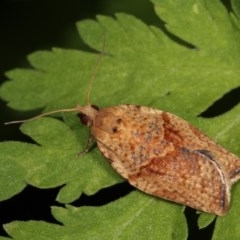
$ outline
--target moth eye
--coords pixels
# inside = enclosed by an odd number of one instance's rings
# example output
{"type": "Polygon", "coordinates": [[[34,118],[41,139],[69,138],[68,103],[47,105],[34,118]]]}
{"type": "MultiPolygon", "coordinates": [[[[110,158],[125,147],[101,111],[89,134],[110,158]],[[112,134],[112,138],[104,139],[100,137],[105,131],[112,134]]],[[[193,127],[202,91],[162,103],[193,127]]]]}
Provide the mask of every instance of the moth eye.
{"type": "Polygon", "coordinates": [[[84,125],[88,125],[89,121],[89,117],[86,115],[82,113],[79,113],[78,115],[82,124],[84,125]]]}
{"type": "Polygon", "coordinates": [[[95,105],[91,105],[91,107],[98,111],[99,109],[99,107],[95,105]]]}

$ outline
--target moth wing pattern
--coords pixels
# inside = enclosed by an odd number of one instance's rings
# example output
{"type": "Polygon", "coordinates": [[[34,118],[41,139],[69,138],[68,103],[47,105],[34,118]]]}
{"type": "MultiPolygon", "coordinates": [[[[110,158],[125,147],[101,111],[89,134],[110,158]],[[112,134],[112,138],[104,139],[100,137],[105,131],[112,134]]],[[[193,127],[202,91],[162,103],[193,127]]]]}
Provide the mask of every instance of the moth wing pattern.
{"type": "Polygon", "coordinates": [[[186,205],[196,209],[199,209],[205,212],[213,212],[222,215],[227,211],[229,204],[229,191],[226,177],[217,164],[198,152],[187,149],[177,149],[175,154],[171,153],[163,158],[157,157],[149,160],[148,164],[141,167],[139,172],[129,176],[130,183],[143,191],[159,197],[186,205]]]}
{"type": "Polygon", "coordinates": [[[230,190],[232,182],[239,178],[240,161],[238,157],[230,153],[215,143],[183,119],[179,118],[172,114],[148,107],[132,105],[119,105],[119,106],[104,108],[99,111],[94,120],[91,130],[94,137],[100,150],[117,172],[134,186],[144,192],[207,212],[222,215],[228,210],[230,198],[230,190]]]}

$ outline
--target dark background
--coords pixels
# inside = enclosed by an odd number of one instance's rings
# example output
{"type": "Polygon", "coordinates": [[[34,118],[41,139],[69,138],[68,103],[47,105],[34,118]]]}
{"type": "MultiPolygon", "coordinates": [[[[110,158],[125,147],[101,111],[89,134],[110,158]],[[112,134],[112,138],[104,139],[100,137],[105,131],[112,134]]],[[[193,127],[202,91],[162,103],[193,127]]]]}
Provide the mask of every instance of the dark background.
{"type": "MultiPolygon", "coordinates": [[[[113,16],[118,12],[123,12],[131,14],[143,20],[145,23],[163,27],[162,23],[154,13],[153,5],[147,0],[71,0],[67,1],[59,0],[0,0],[0,7],[0,78],[1,84],[5,79],[4,72],[17,67],[28,67],[29,65],[25,56],[34,51],[43,49],[45,50],[54,47],[77,49],[86,49],[86,47],[80,38],[75,27],[75,22],[83,19],[90,18],[94,19],[97,14],[113,16]]],[[[23,192],[9,200],[0,203],[0,235],[7,236],[2,228],[2,224],[16,220],[27,220],[31,219],[57,222],[51,215],[50,210],[50,206],[55,205],[59,205],[55,200],[59,188],[43,190],[28,186],[23,192]]],[[[126,183],[122,183],[110,188],[103,190],[91,197],[83,196],[73,204],[77,206],[86,205],[101,205],[113,200],[128,193],[134,189],[126,183]]],[[[4,126],[3,122],[15,119],[21,119],[22,113],[6,108],[6,103],[0,100],[0,107],[1,111],[0,118],[0,140],[24,140],[24,136],[20,133],[17,126],[4,126]]],[[[239,102],[240,90],[237,88],[227,94],[217,101],[208,109],[203,113],[199,115],[202,117],[212,117],[220,114],[232,108],[239,102]]],[[[188,208],[185,212],[189,227],[189,240],[203,239],[207,240],[211,238],[214,223],[206,229],[199,230],[197,226],[197,216],[194,210],[188,208]]],[[[223,1],[227,9],[231,11],[230,1],[223,1]]],[[[177,41],[181,41],[173,36],[169,36],[177,41]]]]}

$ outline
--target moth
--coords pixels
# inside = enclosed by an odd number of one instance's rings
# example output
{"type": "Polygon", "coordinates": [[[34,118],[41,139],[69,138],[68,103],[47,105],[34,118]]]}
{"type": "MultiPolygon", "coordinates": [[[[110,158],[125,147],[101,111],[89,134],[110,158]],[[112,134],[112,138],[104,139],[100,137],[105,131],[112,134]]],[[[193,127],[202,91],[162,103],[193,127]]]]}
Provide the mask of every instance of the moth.
{"type": "Polygon", "coordinates": [[[94,105],[90,104],[89,99],[94,76],[103,55],[104,44],[101,52],[95,66],[91,77],[87,96],[86,105],[68,109],[62,109],[42,114],[27,120],[9,122],[5,124],[26,122],[40,117],[59,112],[70,112],[74,111],[78,112],[82,123],[90,128],[90,136],[86,147],[82,154],[87,153],[94,138],[100,151],[116,171],[132,185],[144,192],[167,200],[186,205],[199,210],[217,215],[223,215],[228,211],[230,202],[230,193],[231,187],[240,177],[240,159],[216,143],[186,121],[170,113],[144,106],[130,105],[121,105],[100,109],[94,105]]]}

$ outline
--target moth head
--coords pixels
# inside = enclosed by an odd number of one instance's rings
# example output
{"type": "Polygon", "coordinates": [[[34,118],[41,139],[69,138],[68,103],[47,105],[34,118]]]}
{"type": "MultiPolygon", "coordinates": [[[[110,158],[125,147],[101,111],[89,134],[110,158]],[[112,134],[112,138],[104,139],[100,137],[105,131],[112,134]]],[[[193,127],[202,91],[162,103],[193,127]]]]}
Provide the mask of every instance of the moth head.
{"type": "Polygon", "coordinates": [[[92,126],[92,125],[97,113],[98,113],[99,109],[96,105],[88,105],[84,107],[80,107],[78,117],[79,115],[80,120],[83,125],[87,125],[88,127],[92,126]]]}
{"type": "Polygon", "coordinates": [[[103,132],[105,132],[105,134],[108,134],[112,136],[119,134],[125,129],[126,125],[122,118],[117,115],[110,109],[101,109],[103,110],[99,111],[97,117],[95,118],[94,125],[94,129],[97,129],[103,132]]]}

